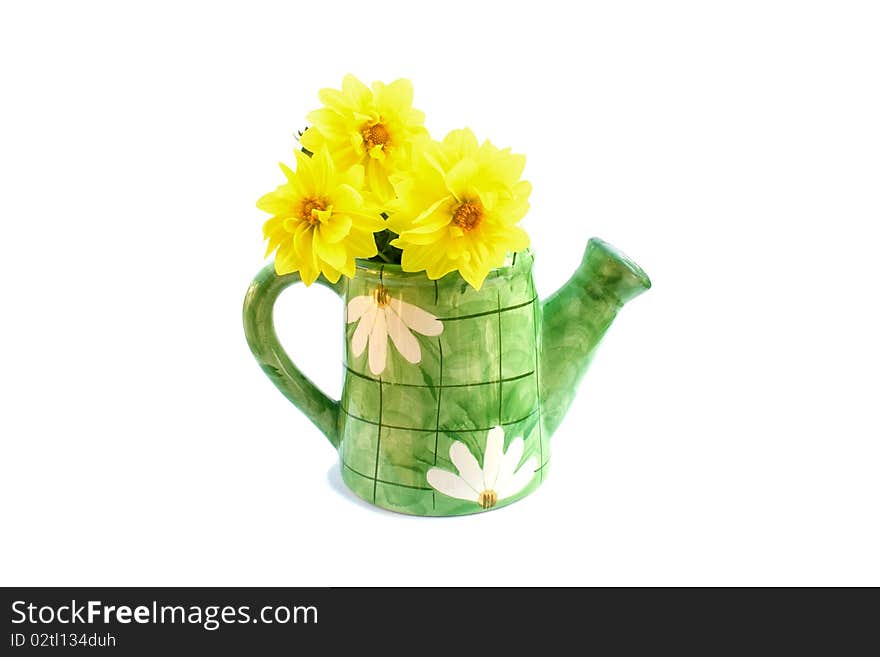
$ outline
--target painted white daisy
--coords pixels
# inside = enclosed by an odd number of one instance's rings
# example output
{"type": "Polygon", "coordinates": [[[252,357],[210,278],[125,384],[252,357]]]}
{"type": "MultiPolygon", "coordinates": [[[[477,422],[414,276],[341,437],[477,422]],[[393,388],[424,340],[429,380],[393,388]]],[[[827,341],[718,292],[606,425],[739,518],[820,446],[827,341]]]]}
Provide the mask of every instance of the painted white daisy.
{"type": "Polygon", "coordinates": [[[528,485],[534,476],[538,461],[532,456],[517,470],[524,448],[523,437],[515,437],[504,454],[504,433],[502,427],[496,426],[488,432],[483,469],[463,442],[454,441],[450,448],[450,458],[458,471],[458,475],[436,467],[429,469],[427,473],[427,479],[430,485],[441,493],[454,498],[473,501],[485,509],[491,508],[500,500],[516,495],[528,485]]]}
{"type": "Polygon", "coordinates": [[[418,363],[421,359],[421,351],[419,343],[411,330],[427,336],[438,336],[443,330],[443,324],[435,316],[416,306],[392,297],[389,291],[384,286],[380,285],[369,295],[358,296],[351,299],[347,308],[347,324],[360,320],[352,338],[352,354],[360,357],[369,343],[369,354],[368,358],[370,370],[375,376],[381,374],[386,367],[387,353],[387,342],[389,337],[400,354],[410,363],[418,363]]]}

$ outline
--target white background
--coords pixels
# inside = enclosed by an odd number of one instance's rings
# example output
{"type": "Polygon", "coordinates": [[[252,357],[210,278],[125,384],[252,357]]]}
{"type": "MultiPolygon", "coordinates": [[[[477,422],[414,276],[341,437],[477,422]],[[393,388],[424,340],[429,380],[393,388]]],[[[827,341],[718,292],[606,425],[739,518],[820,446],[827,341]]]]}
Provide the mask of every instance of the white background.
{"type": "MultiPolygon", "coordinates": [[[[431,584],[732,585],[880,585],[880,369],[877,253],[880,245],[880,22],[875,2],[373,3],[4,3],[0,15],[0,284],[2,288],[0,437],[0,583],[8,585],[427,585],[431,584]],[[435,137],[462,125],[528,156],[526,175],[535,187],[525,223],[537,254],[536,282],[545,296],[567,279],[592,234],[618,245],[650,273],[655,288],[625,308],[609,334],[553,442],[554,458],[546,485],[524,501],[496,513],[453,519],[411,518],[373,509],[342,489],[332,448],[272,386],[246,349],[240,317],[244,289],[263,262],[258,197],[281,182],[277,161],[292,162],[293,139],[322,86],[337,86],[349,70],[367,81],[409,77],[435,137]]],[[[334,397],[340,390],[341,305],[328,291],[316,288],[285,292],[277,308],[278,333],[303,369],[334,397]]]]}

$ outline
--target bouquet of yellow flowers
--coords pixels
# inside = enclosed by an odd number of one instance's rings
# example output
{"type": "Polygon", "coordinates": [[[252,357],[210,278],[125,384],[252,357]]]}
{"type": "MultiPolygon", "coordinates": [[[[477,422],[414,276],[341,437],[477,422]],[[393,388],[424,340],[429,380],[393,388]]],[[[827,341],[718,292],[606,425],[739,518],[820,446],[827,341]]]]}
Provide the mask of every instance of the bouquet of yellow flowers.
{"type": "Polygon", "coordinates": [[[280,165],[287,182],[260,198],[256,206],[271,215],[262,228],[268,243],[267,256],[275,251],[275,269],[278,274],[297,272],[307,286],[321,275],[334,284],[343,275],[354,277],[357,257],[398,264],[407,272],[424,271],[431,280],[455,271],[478,290],[491,269],[503,265],[508,252],[517,252],[529,246],[529,236],[517,225],[527,212],[531,185],[521,179],[526,157],[494,146],[487,140],[480,144],[471,129],[453,130],[440,142],[433,140],[424,126],[424,113],[412,107],[413,91],[411,83],[403,78],[387,85],[377,81],[369,88],[352,75],[345,76],[341,89],[322,89],[318,96],[324,106],[308,114],[309,126],[301,136],[301,149],[295,152],[296,170],[280,165]]]}

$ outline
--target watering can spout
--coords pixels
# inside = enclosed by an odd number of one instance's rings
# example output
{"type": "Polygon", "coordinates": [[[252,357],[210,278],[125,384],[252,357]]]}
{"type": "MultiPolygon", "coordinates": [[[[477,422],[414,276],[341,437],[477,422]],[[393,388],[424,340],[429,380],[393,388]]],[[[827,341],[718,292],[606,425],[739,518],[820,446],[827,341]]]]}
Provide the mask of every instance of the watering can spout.
{"type": "Polygon", "coordinates": [[[541,386],[544,428],[551,434],[556,430],[572,401],[578,384],[588,366],[601,339],[623,305],[651,287],[650,279],[640,267],[612,246],[594,237],[588,243],[581,263],[569,281],[542,303],[541,386]]]}

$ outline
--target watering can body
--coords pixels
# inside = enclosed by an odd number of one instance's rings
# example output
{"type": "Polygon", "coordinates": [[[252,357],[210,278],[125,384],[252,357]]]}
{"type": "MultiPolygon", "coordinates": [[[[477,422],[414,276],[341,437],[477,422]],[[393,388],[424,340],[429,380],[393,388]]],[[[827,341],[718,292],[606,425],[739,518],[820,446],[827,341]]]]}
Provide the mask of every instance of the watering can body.
{"type": "Polygon", "coordinates": [[[306,414],[338,450],[342,479],[355,494],[372,504],[403,513],[440,516],[468,514],[506,506],[535,490],[546,477],[550,456],[550,437],[561,421],[595,349],[622,304],[651,286],[646,274],[631,261],[604,242],[591,239],[579,269],[561,289],[542,303],[537,296],[532,275],[533,253],[528,250],[509,256],[506,265],[492,271],[478,291],[454,273],[432,281],[422,273],[403,272],[399,266],[359,260],[355,277],[332,284],[319,278],[345,301],[342,400],[331,400],[298,370],[279,343],[272,324],[272,308],[281,291],[299,280],[297,274],[276,275],[271,264],[256,277],[245,298],[244,317],[246,334],[255,357],[281,392],[306,414]]]}

